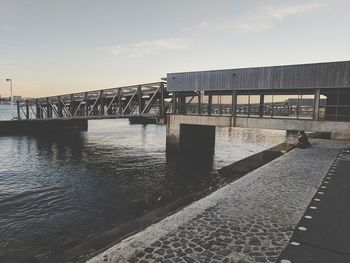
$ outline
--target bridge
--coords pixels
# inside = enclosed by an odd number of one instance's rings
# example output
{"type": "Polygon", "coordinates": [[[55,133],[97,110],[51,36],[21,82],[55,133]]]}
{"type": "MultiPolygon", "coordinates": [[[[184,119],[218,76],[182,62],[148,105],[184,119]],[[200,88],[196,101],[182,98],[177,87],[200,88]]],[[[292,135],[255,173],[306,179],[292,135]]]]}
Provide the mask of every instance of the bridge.
{"type": "MultiPolygon", "coordinates": [[[[94,119],[127,118],[143,122],[151,119],[162,124],[167,122],[167,151],[193,150],[200,151],[215,149],[215,126],[288,130],[300,130],[331,133],[333,139],[350,139],[350,61],[336,62],[280,66],[232,69],[194,72],[168,73],[165,82],[159,82],[69,94],[26,100],[17,102],[17,117],[19,121],[6,124],[7,130],[27,130],[34,131],[64,129],[87,130],[87,120],[94,119]]],[[[5,129],[0,126],[0,132],[5,129]]]]}
{"type": "Polygon", "coordinates": [[[20,120],[35,120],[64,119],[100,119],[123,118],[135,119],[152,120],[159,122],[163,122],[167,108],[169,107],[169,95],[166,90],[166,82],[156,82],[131,86],[105,89],[54,96],[39,98],[17,101],[17,118],[20,120]]]}
{"type": "Polygon", "coordinates": [[[295,65],[233,69],[193,72],[171,73],[167,74],[167,90],[173,94],[172,112],[168,114],[167,127],[167,149],[177,151],[182,150],[213,151],[215,143],[215,126],[287,130],[300,130],[330,133],[333,139],[350,139],[350,61],[295,65]]]}

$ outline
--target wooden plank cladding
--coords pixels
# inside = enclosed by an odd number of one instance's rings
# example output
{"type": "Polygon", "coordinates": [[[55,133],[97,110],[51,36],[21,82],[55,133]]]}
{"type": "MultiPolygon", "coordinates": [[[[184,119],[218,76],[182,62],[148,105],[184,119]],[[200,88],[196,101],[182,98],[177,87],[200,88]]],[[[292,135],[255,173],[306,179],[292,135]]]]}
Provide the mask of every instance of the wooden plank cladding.
{"type": "Polygon", "coordinates": [[[308,64],[293,65],[264,67],[246,68],[193,72],[171,73],[167,73],[167,91],[190,91],[240,90],[282,90],[326,88],[350,88],[350,61],[343,61],[341,62],[335,62],[308,64]]]}

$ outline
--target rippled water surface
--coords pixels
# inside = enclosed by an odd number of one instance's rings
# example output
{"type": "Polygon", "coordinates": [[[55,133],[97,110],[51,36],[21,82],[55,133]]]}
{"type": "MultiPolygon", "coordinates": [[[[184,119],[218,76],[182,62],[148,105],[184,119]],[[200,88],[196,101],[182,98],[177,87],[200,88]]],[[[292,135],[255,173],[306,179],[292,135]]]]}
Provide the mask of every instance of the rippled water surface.
{"type": "MultiPolygon", "coordinates": [[[[128,120],[97,120],[89,122],[89,131],[81,134],[58,135],[49,135],[45,137],[25,136],[0,136],[0,262],[50,262],[65,251],[93,238],[99,234],[131,220],[140,217],[147,212],[171,202],[188,193],[208,188],[217,176],[216,169],[275,145],[285,140],[285,132],[264,130],[219,128],[216,132],[216,142],[215,155],[210,161],[198,163],[185,162],[165,156],[165,126],[149,125],[129,125],[128,120]]],[[[4,110],[5,106],[0,105],[0,116],[5,116],[4,110]]]]}

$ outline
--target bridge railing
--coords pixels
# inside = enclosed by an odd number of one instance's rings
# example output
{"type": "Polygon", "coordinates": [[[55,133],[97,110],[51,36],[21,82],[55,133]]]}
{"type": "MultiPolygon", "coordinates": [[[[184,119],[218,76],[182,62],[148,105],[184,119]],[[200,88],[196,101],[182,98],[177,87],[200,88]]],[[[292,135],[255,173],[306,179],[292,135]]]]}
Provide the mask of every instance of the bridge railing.
{"type": "Polygon", "coordinates": [[[136,116],[164,117],[167,105],[165,99],[169,96],[166,90],[166,82],[156,82],[131,86],[105,89],[53,96],[19,101],[17,103],[17,111],[19,119],[40,119],[63,118],[82,118],[95,119],[118,118],[126,118],[136,116]]]}
{"type": "Polygon", "coordinates": [[[178,92],[174,93],[173,98],[172,113],[182,114],[232,116],[258,118],[269,118],[302,119],[311,120],[350,121],[350,93],[349,89],[330,89],[332,90],[323,89],[315,90],[309,89],[297,90],[274,94],[273,90],[260,92],[255,90],[242,92],[238,91],[184,92],[178,92]]]}
{"type": "MultiPolygon", "coordinates": [[[[237,105],[235,116],[259,117],[260,112],[262,109],[262,115],[266,117],[283,117],[306,118],[313,119],[313,108],[308,106],[304,107],[302,106],[298,107],[297,105],[287,105],[283,103],[277,103],[273,105],[267,105],[253,104],[237,105]]],[[[191,104],[186,106],[186,110],[182,111],[187,113],[185,114],[199,114],[199,110],[200,111],[202,115],[210,115],[229,116],[233,114],[233,109],[230,104],[225,104],[217,105],[219,104],[214,104],[210,106],[206,104],[201,105],[201,109],[196,105],[191,104]]]]}

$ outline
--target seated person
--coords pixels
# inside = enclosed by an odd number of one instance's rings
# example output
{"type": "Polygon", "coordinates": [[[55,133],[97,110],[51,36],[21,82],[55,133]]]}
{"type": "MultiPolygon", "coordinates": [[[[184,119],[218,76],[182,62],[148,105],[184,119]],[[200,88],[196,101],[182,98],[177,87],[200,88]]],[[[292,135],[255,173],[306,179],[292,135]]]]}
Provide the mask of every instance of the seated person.
{"type": "Polygon", "coordinates": [[[299,135],[296,147],[304,149],[311,146],[310,142],[308,141],[308,137],[304,131],[300,131],[299,134],[299,135]]]}

